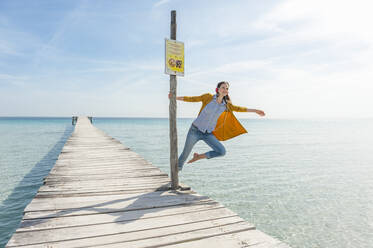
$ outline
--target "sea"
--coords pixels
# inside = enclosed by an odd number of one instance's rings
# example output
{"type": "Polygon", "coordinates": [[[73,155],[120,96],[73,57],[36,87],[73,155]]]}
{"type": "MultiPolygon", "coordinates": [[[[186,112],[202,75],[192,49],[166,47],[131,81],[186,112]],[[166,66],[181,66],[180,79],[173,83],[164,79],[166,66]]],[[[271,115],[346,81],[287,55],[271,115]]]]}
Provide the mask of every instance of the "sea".
{"type": "MultiPolygon", "coordinates": [[[[227,151],[225,156],[185,165],[179,177],[181,182],[190,186],[194,191],[218,201],[263,232],[287,243],[294,248],[373,248],[373,119],[336,119],[332,120],[292,119],[261,119],[239,119],[248,133],[222,143],[227,151]]],[[[14,117],[0,117],[0,247],[4,247],[20,223],[24,209],[35,195],[44,177],[48,175],[64,145],[74,129],[70,118],[14,117]]],[[[93,118],[93,124],[142,156],[163,171],[169,174],[169,120],[165,118],[93,118]]],[[[178,141],[178,153],[182,151],[187,133],[193,119],[181,118],[177,120],[178,141]]],[[[202,141],[197,143],[192,152],[202,153],[211,149],[202,141]]]]}

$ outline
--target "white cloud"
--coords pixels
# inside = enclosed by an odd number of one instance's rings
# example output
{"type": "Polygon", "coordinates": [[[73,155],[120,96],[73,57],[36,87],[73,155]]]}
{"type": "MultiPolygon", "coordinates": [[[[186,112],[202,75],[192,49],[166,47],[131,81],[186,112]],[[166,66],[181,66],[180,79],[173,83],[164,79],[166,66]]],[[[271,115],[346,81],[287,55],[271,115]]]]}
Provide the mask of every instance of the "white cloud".
{"type": "Polygon", "coordinates": [[[17,53],[13,46],[8,43],[8,42],[4,40],[0,40],[0,54],[11,55],[19,55],[18,51],[17,53]]]}
{"type": "Polygon", "coordinates": [[[170,2],[170,0],[162,0],[158,1],[158,2],[154,4],[154,7],[158,7],[162,5],[166,4],[170,2]]]}
{"type": "Polygon", "coordinates": [[[4,74],[0,74],[0,79],[5,80],[24,80],[28,78],[29,77],[16,75],[4,74]]]}
{"type": "Polygon", "coordinates": [[[330,0],[326,1],[318,0],[311,1],[303,0],[289,0],[274,8],[274,9],[257,20],[253,26],[262,29],[280,33],[286,33],[290,31],[296,35],[292,37],[307,38],[333,39],[337,38],[352,39],[358,37],[349,37],[345,35],[356,35],[361,39],[372,41],[373,35],[373,31],[370,26],[373,21],[373,17],[370,12],[373,6],[373,2],[364,0],[358,0],[353,2],[346,0],[330,0]],[[288,27],[294,26],[294,29],[288,27]]]}
{"type": "MultiPolygon", "coordinates": [[[[302,117],[373,117],[369,108],[373,103],[368,92],[373,92],[372,82],[373,78],[371,58],[373,54],[373,30],[369,27],[373,20],[373,16],[370,11],[372,3],[365,1],[352,2],[348,1],[308,1],[290,0],[280,4],[251,23],[250,27],[256,32],[265,34],[265,38],[239,44],[235,47],[221,48],[228,55],[239,51],[243,54],[254,51],[266,52],[262,55],[273,53],[273,57],[262,57],[257,67],[253,65],[251,60],[236,61],[231,57],[226,58],[220,65],[208,72],[221,75],[231,75],[235,83],[239,83],[241,91],[233,93],[245,105],[257,104],[268,110],[271,117],[285,117],[289,118],[302,117]],[[245,76],[253,80],[255,84],[245,84],[245,76]],[[261,74],[252,79],[253,70],[261,74]]],[[[201,76],[202,72],[196,72],[201,76]]]]}

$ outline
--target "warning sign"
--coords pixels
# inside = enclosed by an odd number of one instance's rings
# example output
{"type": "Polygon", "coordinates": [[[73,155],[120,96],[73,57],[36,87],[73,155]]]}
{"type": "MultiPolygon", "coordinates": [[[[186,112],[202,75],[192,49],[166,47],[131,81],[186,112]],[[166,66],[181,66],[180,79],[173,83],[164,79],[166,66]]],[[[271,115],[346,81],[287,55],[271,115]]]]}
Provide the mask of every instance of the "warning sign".
{"type": "Polygon", "coordinates": [[[168,39],[165,39],[165,73],[171,75],[184,76],[184,43],[182,42],[177,41],[168,39]]]}

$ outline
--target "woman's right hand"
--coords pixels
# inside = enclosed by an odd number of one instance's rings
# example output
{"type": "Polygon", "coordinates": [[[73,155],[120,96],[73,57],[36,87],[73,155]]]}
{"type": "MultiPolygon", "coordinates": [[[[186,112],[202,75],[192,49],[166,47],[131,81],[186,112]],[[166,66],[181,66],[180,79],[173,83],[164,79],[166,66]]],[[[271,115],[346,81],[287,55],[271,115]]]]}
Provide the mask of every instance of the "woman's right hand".
{"type": "MultiPolygon", "coordinates": [[[[176,100],[178,100],[182,101],[183,99],[183,97],[176,97],[176,100]]],[[[171,91],[170,93],[169,91],[168,98],[171,99],[172,95],[171,91]]]]}

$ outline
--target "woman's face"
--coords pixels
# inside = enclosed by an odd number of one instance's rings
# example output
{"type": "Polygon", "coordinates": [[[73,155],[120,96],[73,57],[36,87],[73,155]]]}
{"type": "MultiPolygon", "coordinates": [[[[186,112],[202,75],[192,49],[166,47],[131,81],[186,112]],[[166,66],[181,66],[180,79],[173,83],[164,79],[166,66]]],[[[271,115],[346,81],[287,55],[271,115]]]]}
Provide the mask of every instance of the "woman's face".
{"type": "Polygon", "coordinates": [[[229,86],[227,84],[223,83],[223,85],[222,83],[218,89],[219,95],[225,96],[228,95],[228,90],[229,86]]]}

